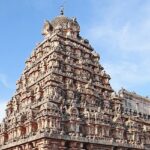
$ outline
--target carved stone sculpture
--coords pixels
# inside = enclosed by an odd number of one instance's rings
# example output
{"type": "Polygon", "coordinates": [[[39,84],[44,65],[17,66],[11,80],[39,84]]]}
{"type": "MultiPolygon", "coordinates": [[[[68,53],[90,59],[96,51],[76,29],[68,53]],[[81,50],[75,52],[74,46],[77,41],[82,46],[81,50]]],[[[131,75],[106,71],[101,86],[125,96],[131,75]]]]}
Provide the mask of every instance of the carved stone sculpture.
{"type": "MultiPolygon", "coordinates": [[[[129,109],[126,114],[124,113],[123,106],[125,105],[124,94],[132,95],[126,91],[124,91],[120,94],[114,93],[109,83],[110,77],[99,63],[100,57],[93,49],[89,43],[89,41],[80,36],[80,27],[76,19],[65,17],[62,10],[60,15],[51,21],[45,21],[42,33],[44,36],[44,41],[38,44],[31,55],[26,62],[26,67],[17,83],[17,88],[15,94],[8,104],[6,111],[7,115],[0,125],[0,150],[82,150],[110,150],[114,149],[131,150],[145,150],[147,145],[150,145],[150,124],[148,119],[148,115],[140,113],[140,112],[135,115],[134,111],[129,109]]],[[[135,94],[134,98],[138,96],[135,94]]],[[[144,99],[147,103],[147,99],[144,99]]]]}

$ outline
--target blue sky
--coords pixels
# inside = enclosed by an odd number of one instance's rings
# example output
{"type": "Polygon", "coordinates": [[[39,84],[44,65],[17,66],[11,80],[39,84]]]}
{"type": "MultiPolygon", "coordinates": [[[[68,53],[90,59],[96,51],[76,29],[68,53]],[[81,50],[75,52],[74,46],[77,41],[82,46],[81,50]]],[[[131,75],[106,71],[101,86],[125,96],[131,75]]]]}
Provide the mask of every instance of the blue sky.
{"type": "MultiPolygon", "coordinates": [[[[81,28],[81,35],[89,40],[91,44],[101,57],[101,63],[105,68],[106,71],[110,74],[112,78],[111,82],[112,86],[116,91],[123,87],[131,91],[134,91],[144,96],[150,96],[150,56],[150,0],[65,0],[65,16],[71,17],[76,16],[81,28]]],[[[0,120],[3,116],[6,103],[11,97],[15,90],[15,84],[23,70],[25,61],[29,56],[37,43],[41,42],[43,39],[41,32],[44,20],[48,19],[50,20],[59,14],[59,10],[64,1],[60,0],[12,0],[14,1],[6,0],[1,0],[0,3],[0,120]]]]}

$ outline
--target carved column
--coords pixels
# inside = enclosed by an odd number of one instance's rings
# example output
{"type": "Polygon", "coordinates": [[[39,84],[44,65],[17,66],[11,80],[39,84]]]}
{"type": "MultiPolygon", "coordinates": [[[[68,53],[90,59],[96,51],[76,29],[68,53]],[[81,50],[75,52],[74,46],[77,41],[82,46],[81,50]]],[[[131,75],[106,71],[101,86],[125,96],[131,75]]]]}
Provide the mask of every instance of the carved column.
{"type": "Polygon", "coordinates": [[[78,150],[79,148],[78,147],[78,143],[76,142],[70,142],[69,145],[69,149],[67,150],[78,150]]]}
{"type": "Polygon", "coordinates": [[[89,144],[86,146],[87,150],[93,150],[94,148],[93,144],[89,144]]]}
{"type": "Polygon", "coordinates": [[[49,140],[44,139],[41,141],[40,142],[38,146],[38,149],[41,150],[52,150],[50,145],[49,140]]]}
{"type": "Polygon", "coordinates": [[[68,148],[65,146],[66,142],[67,141],[61,141],[60,143],[59,150],[66,150],[68,148]]]}

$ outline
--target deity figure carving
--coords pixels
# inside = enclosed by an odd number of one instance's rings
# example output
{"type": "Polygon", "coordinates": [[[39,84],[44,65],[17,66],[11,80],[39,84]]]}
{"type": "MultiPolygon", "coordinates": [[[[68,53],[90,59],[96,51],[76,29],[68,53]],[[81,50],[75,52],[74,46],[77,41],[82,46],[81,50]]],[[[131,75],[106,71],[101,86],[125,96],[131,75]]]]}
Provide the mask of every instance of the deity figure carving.
{"type": "Polygon", "coordinates": [[[34,63],[36,59],[36,51],[34,50],[31,55],[31,62],[34,63]]]}
{"type": "Polygon", "coordinates": [[[27,69],[31,67],[31,60],[29,58],[26,62],[26,65],[27,69]]]}
{"type": "Polygon", "coordinates": [[[39,101],[41,99],[42,95],[42,90],[40,84],[37,84],[35,91],[36,95],[35,96],[36,101],[39,101]]]}
{"type": "Polygon", "coordinates": [[[34,113],[32,109],[30,107],[27,114],[27,118],[30,120],[32,120],[34,116],[34,113]]]}
{"type": "Polygon", "coordinates": [[[100,78],[99,75],[95,75],[94,78],[96,82],[100,82],[100,78]]]}
{"type": "Polygon", "coordinates": [[[12,101],[10,101],[7,105],[6,113],[8,117],[9,116],[10,116],[13,111],[12,101]]]}
{"type": "Polygon", "coordinates": [[[88,104],[94,105],[95,103],[95,98],[94,97],[90,95],[86,95],[86,100],[88,104]]]}
{"type": "Polygon", "coordinates": [[[79,59],[82,55],[81,50],[80,49],[76,49],[75,52],[76,55],[79,59]]]}
{"type": "Polygon", "coordinates": [[[25,88],[27,83],[27,79],[26,74],[23,74],[21,80],[22,78],[21,82],[22,80],[23,90],[25,88]]]}
{"type": "Polygon", "coordinates": [[[81,93],[82,93],[83,89],[82,91],[82,87],[81,84],[78,84],[77,87],[77,91],[81,93]]]}
{"type": "Polygon", "coordinates": [[[104,70],[101,71],[101,76],[104,76],[102,77],[106,76],[106,71],[104,70]]]}
{"type": "Polygon", "coordinates": [[[17,118],[18,117],[14,116],[12,123],[15,127],[17,124],[17,118]]]}
{"type": "Polygon", "coordinates": [[[1,131],[2,133],[5,132],[7,127],[6,124],[5,120],[3,120],[3,122],[1,124],[1,131]]]}
{"type": "Polygon", "coordinates": [[[85,86],[86,89],[93,89],[92,80],[91,78],[85,86]]]}
{"type": "Polygon", "coordinates": [[[43,51],[41,47],[37,49],[37,59],[40,59],[43,55],[43,51]]]}
{"type": "Polygon", "coordinates": [[[70,107],[68,111],[68,113],[70,117],[70,119],[68,120],[70,120],[69,124],[70,124],[69,132],[71,132],[68,134],[73,135],[73,134],[78,135],[79,133],[80,119],[79,116],[78,118],[79,114],[78,109],[74,106],[76,105],[74,105],[70,107]]]}
{"type": "Polygon", "coordinates": [[[66,85],[67,89],[72,88],[73,88],[73,80],[72,79],[68,79],[66,85]]]}
{"type": "Polygon", "coordinates": [[[53,93],[54,91],[53,96],[53,100],[56,102],[61,103],[63,99],[62,95],[61,94],[61,90],[57,88],[54,88],[53,93]]]}
{"type": "Polygon", "coordinates": [[[84,64],[83,63],[83,59],[81,58],[79,58],[78,63],[80,65],[84,64]]]}
{"type": "Polygon", "coordinates": [[[68,91],[67,94],[68,98],[73,99],[74,99],[74,92],[72,91],[68,91]]]}
{"type": "Polygon", "coordinates": [[[108,91],[105,90],[103,93],[103,95],[104,99],[108,99],[109,98],[109,94],[108,91]]]}
{"type": "Polygon", "coordinates": [[[41,64],[41,73],[43,76],[45,72],[46,74],[46,65],[45,61],[42,61],[41,64]]]}
{"type": "Polygon", "coordinates": [[[15,95],[13,98],[13,110],[14,116],[19,110],[19,106],[18,101],[15,95]]]}
{"type": "Polygon", "coordinates": [[[65,63],[68,64],[72,65],[73,63],[73,58],[72,60],[70,56],[69,56],[65,59],[65,63]]]}
{"type": "Polygon", "coordinates": [[[104,78],[103,80],[103,84],[109,84],[109,79],[108,78],[104,78]]]}
{"type": "Polygon", "coordinates": [[[72,67],[70,65],[66,65],[66,72],[72,72],[72,67]]]}
{"type": "Polygon", "coordinates": [[[94,67],[93,70],[95,73],[99,75],[100,74],[100,70],[99,67],[94,67]]]}
{"type": "Polygon", "coordinates": [[[83,71],[82,74],[83,79],[88,80],[89,80],[91,76],[89,72],[87,71],[83,71]]]}
{"type": "Polygon", "coordinates": [[[52,61],[52,68],[59,68],[60,66],[60,65],[59,61],[55,60],[57,61],[52,61]]]}

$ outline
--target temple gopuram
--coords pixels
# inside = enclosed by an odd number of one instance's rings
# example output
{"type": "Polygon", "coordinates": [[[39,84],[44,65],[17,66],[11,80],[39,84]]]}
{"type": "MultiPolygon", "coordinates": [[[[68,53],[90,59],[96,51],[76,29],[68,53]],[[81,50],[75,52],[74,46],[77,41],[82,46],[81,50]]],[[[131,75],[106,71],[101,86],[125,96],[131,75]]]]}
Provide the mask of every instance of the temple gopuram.
{"type": "MultiPolygon", "coordinates": [[[[143,99],[140,100],[136,95],[125,90],[121,90],[118,94],[113,90],[109,82],[111,78],[105,71],[99,62],[101,57],[94,50],[87,39],[80,36],[80,27],[76,18],[69,18],[65,16],[61,10],[61,14],[51,21],[45,21],[42,33],[44,37],[43,41],[37,45],[31,55],[26,62],[25,68],[20,78],[17,82],[16,91],[7,105],[6,112],[6,116],[0,125],[0,150],[150,150],[150,114],[145,111],[140,113],[141,103],[143,99]],[[136,102],[130,107],[126,106],[126,102],[130,105],[127,97],[138,99],[138,105],[136,102]]],[[[150,100],[146,98],[144,100],[150,104],[150,100]]]]}

